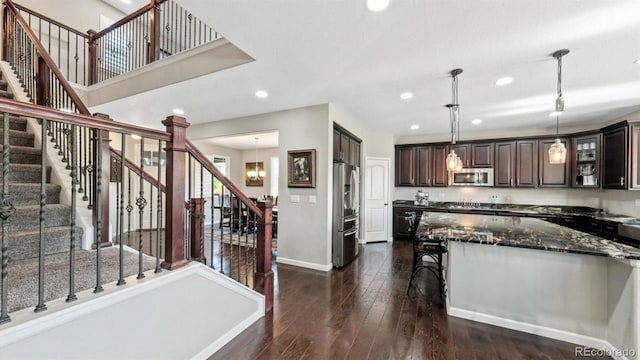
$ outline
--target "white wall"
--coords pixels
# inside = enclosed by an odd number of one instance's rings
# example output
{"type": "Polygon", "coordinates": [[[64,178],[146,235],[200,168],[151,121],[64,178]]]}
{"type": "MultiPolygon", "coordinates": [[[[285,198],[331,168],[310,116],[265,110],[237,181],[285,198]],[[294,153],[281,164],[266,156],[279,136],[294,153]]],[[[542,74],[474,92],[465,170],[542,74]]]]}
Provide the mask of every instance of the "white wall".
{"type": "Polygon", "coordinates": [[[213,122],[206,124],[192,125],[188,130],[187,135],[190,140],[204,139],[214,137],[279,130],[278,156],[280,161],[279,180],[278,261],[321,270],[330,270],[331,254],[330,187],[332,156],[332,124],[329,120],[329,105],[317,105],[303,108],[213,122]],[[287,151],[302,149],[316,149],[316,188],[287,188],[287,151]],[[291,202],[291,195],[299,195],[300,202],[291,202]],[[309,203],[309,196],[316,196],[317,203],[309,203]]]}
{"type": "Polygon", "coordinates": [[[46,15],[55,20],[82,32],[92,29],[98,32],[100,27],[100,16],[101,14],[117,21],[127,15],[114,8],[101,0],[84,0],[80,1],[74,0],[20,0],[18,3],[30,9],[46,15]]]}

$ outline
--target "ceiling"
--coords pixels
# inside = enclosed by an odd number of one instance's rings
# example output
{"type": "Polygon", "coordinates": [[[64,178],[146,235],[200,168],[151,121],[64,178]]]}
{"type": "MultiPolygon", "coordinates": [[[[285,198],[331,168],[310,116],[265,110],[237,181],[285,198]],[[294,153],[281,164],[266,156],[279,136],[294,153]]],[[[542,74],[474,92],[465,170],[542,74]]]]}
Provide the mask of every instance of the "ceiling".
{"type": "Polygon", "coordinates": [[[365,129],[399,136],[448,135],[449,115],[444,105],[451,102],[451,79],[448,72],[455,68],[465,69],[459,77],[459,98],[461,106],[461,139],[482,133],[520,129],[555,129],[555,118],[549,117],[556,96],[557,64],[551,53],[565,47],[572,51],[563,58],[563,91],[566,109],[560,120],[561,127],[600,124],[640,109],[640,65],[634,63],[640,56],[640,0],[393,0],[386,10],[376,13],[367,11],[364,0],[339,1],[335,0],[176,0],[254,58],[254,62],[98,106],[93,108],[114,117],[154,127],[176,107],[184,108],[189,123],[196,124],[330,102],[365,129]],[[505,76],[514,77],[513,84],[496,87],[495,80],[505,76]],[[253,94],[258,90],[266,90],[270,97],[258,100],[253,94]],[[399,96],[405,90],[414,93],[412,100],[401,100],[399,96]],[[481,125],[471,125],[471,119],[483,119],[481,125]],[[419,130],[410,130],[410,125],[420,125],[419,130]]]}
{"type": "Polygon", "coordinates": [[[243,150],[249,150],[269,148],[278,148],[278,141],[279,131],[274,131],[272,132],[258,133],[237,135],[235,136],[224,136],[200,140],[203,142],[232,149],[243,150]]]}

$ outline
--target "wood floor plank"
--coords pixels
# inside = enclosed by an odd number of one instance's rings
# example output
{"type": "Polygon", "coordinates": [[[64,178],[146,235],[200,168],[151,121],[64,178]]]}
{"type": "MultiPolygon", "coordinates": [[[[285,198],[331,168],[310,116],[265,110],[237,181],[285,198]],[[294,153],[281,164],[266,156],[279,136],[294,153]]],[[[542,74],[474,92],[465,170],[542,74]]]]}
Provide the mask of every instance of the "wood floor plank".
{"type": "Polygon", "coordinates": [[[363,246],[359,257],[346,267],[325,273],[286,265],[274,265],[275,283],[273,313],[258,321],[216,353],[209,359],[373,359],[377,360],[398,359],[471,360],[478,359],[576,359],[574,354],[576,345],[542,337],[448,316],[441,302],[434,277],[425,272],[418,274],[414,288],[407,297],[406,290],[411,268],[411,248],[409,242],[370,244],[363,246]]]}

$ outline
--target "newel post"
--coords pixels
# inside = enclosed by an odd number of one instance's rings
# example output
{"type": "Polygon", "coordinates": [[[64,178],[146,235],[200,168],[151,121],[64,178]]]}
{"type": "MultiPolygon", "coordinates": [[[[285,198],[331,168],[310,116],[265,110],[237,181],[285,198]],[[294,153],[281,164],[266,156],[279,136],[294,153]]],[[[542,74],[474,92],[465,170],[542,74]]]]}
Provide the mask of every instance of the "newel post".
{"type": "Polygon", "coordinates": [[[190,238],[191,260],[198,261],[206,264],[206,258],[204,255],[204,249],[202,248],[201,237],[203,236],[204,206],[206,200],[202,198],[192,198],[190,202],[190,208],[191,214],[190,219],[190,238]]]}
{"type": "Polygon", "coordinates": [[[9,61],[9,42],[12,35],[9,24],[9,15],[8,13],[9,11],[6,5],[3,9],[3,40],[2,47],[3,45],[2,59],[5,61],[9,61]]]}
{"type": "MultiPolygon", "coordinates": [[[[101,206],[101,222],[103,229],[101,232],[100,247],[106,247],[111,246],[110,235],[108,230],[110,222],[109,216],[110,202],[109,186],[110,182],[110,161],[111,157],[110,146],[110,131],[104,130],[92,129],[93,135],[93,156],[92,163],[97,165],[94,170],[100,167],[101,171],[101,182],[100,201],[97,201],[97,193],[93,190],[93,204],[92,213],[93,211],[94,225],[98,215],[96,203],[101,206]],[[102,142],[98,145],[98,131],[102,131],[102,142]],[[101,163],[98,163],[98,152],[101,152],[101,163]]],[[[92,115],[96,118],[113,121],[108,114],[96,113],[92,115]]],[[[97,172],[94,171],[93,182],[93,189],[97,189],[97,172]]]]}
{"type": "Polygon", "coordinates": [[[258,219],[256,259],[256,272],[254,275],[254,289],[265,296],[265,312],[272,312],[274,291],[273,292],[274,280],[274,276],[271,265],[272,261],[272,201],[265,202],[257,202],[257,206],[263,212],[263,217],[258,219]]]}
{"type": "Polygon", "coordinates": [[[160,54],[160,41],[161,29],[160,10],[156,0],[150,0],[151,4],[150,17],[150,33],[149,46],[148,63],[152,63],[155,61],[159,60],[160,54]]]}
{"type": "Polygon", "coordinates": [[[186,130],[190,125],[183,117],[175,116],[170,116],[161,122],[166,127],[166,131],[172,135],[171,140],[166,143],[166,192],[165,231],[165,259],[161,266],[166,269],[172,270],[185,266],[188,262],[185,257],[185,253],[184,249],[185,245],[185,185],[186,163],[185,159],[186,147],[186,130]]]}
{"type": "Polygon", "coordinates": [[[49,93],[50,77],[50,72],[48,67],[42,56],[37,56],[37,63],[36,86],[36,103],[39,105],[48,106],[52,105],[49,103],[50,97],[49,93]]]}
{"type": "Polygon", "coordinates": [[[88,66],[88,85],[94,85],[97,81],[97,53],[96,49],[95,36],[97,32],[93,30],[88,30],[87,33],[89,37],[88,44],[89,63],[88,66]]]}

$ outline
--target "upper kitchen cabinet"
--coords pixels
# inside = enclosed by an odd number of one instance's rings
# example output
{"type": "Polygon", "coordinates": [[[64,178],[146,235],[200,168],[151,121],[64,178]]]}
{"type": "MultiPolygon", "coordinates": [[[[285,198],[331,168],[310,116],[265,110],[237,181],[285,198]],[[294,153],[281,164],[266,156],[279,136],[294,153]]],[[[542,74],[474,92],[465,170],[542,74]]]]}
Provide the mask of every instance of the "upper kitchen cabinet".
{"type": "Polygon", "coordinates": [[[503,142],[495,143],[495,156],[494,179],[494,187],[514,187],[515,183],[514,181],[516,170],[516,141],[510,141],[508,142],[503,142]]]}
{"type": "Polygon", "coordinates": [[[628,124],[624,122],[603,129],[602,142],[602,187],[606,189],[627,189],[629,185],[628,171],[629,159],[628,153],[629,151],[629,137],[628,139],[629,128],[628,124]]]}
{"type": "Polygon", "coordinates": [[[344,162],[356,166],[360,166],[360,155],[361,140],[345,129],[334,123],[333,136],[333,162],[344,162]]]}
{"type": "Polygon", "coordinates": [[[431,186],[436,187],[446,187],[448,184],[448,173],[446,167],[447,145],[433,145],[432,148],[432,165],[431,186]]]}
{"type": "Polygon", "coordinates": [[[395,155],[395,186],[434,186],[438,187],[447,186],[448,179],[445,162],[447,151],[447,145],[441,145],[426,146],[422,145],[402,145],[396,146],[395,155]]]}
{"type": "Polygon", "coordinates": [[[414,171],[415,171],[416,151],[415,147],[396,147],[395,156],[395,186],[414,186],[415,182],[414,171]]]}
{"type": "Polygon", "coordinates": [[[518,140],[516,143],[516,187],[529,187],[533,188],[538,186],[538,140],[518,140]]]}
{"type": "Polygon", "coordinates": [[[457,144],[455,145],[450,145],[449,148],[450,150],[454,150],[456,154],[460,159],[462,161],[463,167],[470,167],[471,165],[471,145],[467,144],[457,144]]]}
{"type": "Polygon", "coordinates": [[[476,144],[471,144],[471,167],[493,167],[494,161],[494,143],[480,143],[476,144]]]}
{"type": "Polygon", "coordinates": [[[539,140],[538,144],[539,154],[538,158],[539,168],[539,187],[569,187],[569,182],[571,163],[571,151],[569,139],[561,138],[561,143],[564,145],[568,152],[566,160],[564,164],[551,164],[548,153],[551,146],[555,141],[555,139],[551,139],[539,140]]]}
{"type": "Polygon", "coordinates": [[[593,133],[584,135],[578,136],[572,138],[571,159],[571,187],[596,188],[600,187],[600,175],[601,133],[593,133]]]}
{"type": "Polygon", "coordinates": [[[630,187],[635,190],[640,190],[640,123],[630,125],[631,149],[631,180],[630,187]]]}

